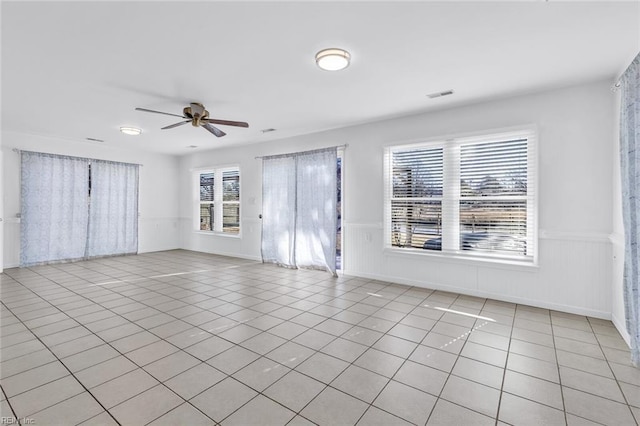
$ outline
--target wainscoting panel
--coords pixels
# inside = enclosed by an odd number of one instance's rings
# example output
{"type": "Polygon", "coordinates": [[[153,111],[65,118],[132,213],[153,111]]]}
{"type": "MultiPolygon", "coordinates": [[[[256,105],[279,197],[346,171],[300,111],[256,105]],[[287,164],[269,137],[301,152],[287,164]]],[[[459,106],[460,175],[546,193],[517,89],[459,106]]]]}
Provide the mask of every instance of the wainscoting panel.
{"type": "Polygon", "coordinates": [[[20,260],[20,218],[5,218],[4,225],[4,234],[3,236],[4,240],[3,253],[4,257],[3,264],[3,268],[6,269],[19,266],[20,260]]]}
{"type": "Polygon", "coordinates": [[[610,319],[612,302],[611,289],[613,253],[609,234],[554,232],[541,231],[539,241],[539,261],[537,266],[508,265],[488,262],[443,258],[422,253],[406,253],[383,249],[383,228],[381,224],[346,223],[345,227],[344,246],[344,274],[454,292],[560,310],[578,314],[610,319]]]}

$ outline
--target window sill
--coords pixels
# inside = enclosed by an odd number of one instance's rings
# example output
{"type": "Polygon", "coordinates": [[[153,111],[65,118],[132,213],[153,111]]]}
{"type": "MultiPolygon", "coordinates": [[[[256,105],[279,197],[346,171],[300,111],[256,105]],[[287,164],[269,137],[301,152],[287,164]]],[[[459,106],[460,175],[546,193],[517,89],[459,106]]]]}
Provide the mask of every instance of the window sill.
{"type": "Polygon", "coordinates": [[[241,234],[232,234],[221,232],[209,231],[205,231],[195,230],[194,233],[196,234],[212,236],[216,236],[228,238],[241,239],[241,234]]]}
{"type": "Polygon", "coordinates": [[[455,253],[446,253],[416,249],[408,249],[392,248],[386,247],[383,252],[386,256],[403,257],[429,258],[433,260],[441,261],[450,263],[481,266],[492,268],[517,270],[534,272],[539,269],[538,261],[533,261],[477,256],[463,255],[455,253]]]}

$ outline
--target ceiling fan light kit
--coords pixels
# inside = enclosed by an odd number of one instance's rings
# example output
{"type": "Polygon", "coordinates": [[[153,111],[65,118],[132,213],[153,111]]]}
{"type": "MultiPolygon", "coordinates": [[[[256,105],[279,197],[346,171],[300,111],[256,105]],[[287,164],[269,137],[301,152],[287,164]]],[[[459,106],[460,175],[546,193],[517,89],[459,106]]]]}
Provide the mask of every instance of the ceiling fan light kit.
{"type": "Polygon", "coordinates": [[[125,134],[129,135],[136,136],[140,135],[142,132],[142,130],[138,128],[132,127],[120,127],[120,131],[125,134]]]}
{"type": "Polygon", "coordinates": [[[337,48],[330,48],[319,51],[315,56],[316,64],[322,69],[328,71],[336,71],[344,69],[349,65],[351,56],[350,53],[343,49],[337,48]]]}
{"type": "Polygon", "coordinates": [[[160,130],[165,130],[181,126],[188,123],[191,123],[193,127],[202,127],[217,137],[221,137],[227,134],[211,124],[223,125],[248,128],[250,126],[245,122],[215,119],[209,117],[209,113],[201,103],[194,102],[183,109],[183,115],[169,113],[141,108],[136,108],[136,110],[146,112],[179,117],[186,120],[164,127],[160,130]]]}

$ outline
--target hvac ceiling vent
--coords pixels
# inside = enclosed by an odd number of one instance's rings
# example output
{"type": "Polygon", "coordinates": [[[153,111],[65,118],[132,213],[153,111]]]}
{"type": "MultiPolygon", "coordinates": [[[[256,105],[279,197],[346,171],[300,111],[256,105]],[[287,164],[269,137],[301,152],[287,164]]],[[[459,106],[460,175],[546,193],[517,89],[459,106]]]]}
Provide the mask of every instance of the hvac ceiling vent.
{"type": "Polygon", "coordinates": [[[429,94],[426,96],[431,99],[432,99],[441,97],[451,95],[455,92],[451,89],[452,90],[448,90],[440,92],[429,94]]]}

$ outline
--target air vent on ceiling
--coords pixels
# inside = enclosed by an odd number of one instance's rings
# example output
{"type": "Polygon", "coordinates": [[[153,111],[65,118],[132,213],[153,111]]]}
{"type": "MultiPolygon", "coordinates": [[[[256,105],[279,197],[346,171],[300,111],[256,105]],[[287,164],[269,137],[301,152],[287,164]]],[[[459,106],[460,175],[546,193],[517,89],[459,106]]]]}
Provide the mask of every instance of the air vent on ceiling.
{"type": "Polygon", "coordinates": [[[263,133],[267,133],[276,131],[276,129],[272,128],[268,128],[266,129],[262,129],[261,132],[263,133]]]}
{"type": "Polygon", "coordinates": [[[427,95],[428,98],[432,99],[444,96],[452,95],[455,92],[452,90],[445,90],[447,91],[438,92],[430,94],[427,95]]]}
{"type": "Polygon", "coordinates": [[[94,142],[105,142],[104,140],[95,138],[87,137],[86,140],[94,142]]]}

